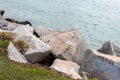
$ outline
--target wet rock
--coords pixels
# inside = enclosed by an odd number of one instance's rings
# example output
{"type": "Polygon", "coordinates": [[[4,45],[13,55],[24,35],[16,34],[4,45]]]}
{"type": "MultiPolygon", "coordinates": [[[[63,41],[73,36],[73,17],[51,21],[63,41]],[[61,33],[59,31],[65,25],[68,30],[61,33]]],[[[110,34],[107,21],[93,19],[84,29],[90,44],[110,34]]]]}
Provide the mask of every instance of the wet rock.
{"type": "Polygon", "coordinates": [[[6,20],[7,21],[13,23],[15,23],[23,25],[27,25],[32,26],[32,24],[28,21],[18,21],[14,19],[9,18],[5,18],[6,20]]]}
{"type": "Polygon", "coordinates": [[[79,65],[75,63],[70,61],[66,61],[58,59],[56,59],[53,64],[52,64],[50,68],[59,72],[66,74],[67,76],[77,80],[82,80],[83,78],[78,74],[80,67],[79,65]]]}
{"type": "Polygon", "coordinates": [[[107,54],[116,56],[120,56],[120,48],[116,45],[110,41],[108,41],[104,43],[102,47],[98,50],[99,52],[107,54]]]}
{"type": "Polygon", "coordinates": [[[53,47],[51,51],[56,58],[64,59],[66,60],[75,62],[79,64],[81,63],[84,55],[84,53],[87,48],[87,47],[79,31],[80,30],[74,29],[73,29],[69,31],[60,32],[56,32],[52,34],[41,37],[40,40],[41,40],[53,47]]]}
{"type": "Polygon", "coordinates": [[[96,77],[100,79],[101,80],[120,80],[120,74],[119,76],[120,70],[120,57],[108,55],[104,54],[92,49],[88,49],[85,53],[85,54],[82,65],[81,66],[81,71],[84,71],[89,73],[93,75],[90,76],[95,77],[96,77]]]}

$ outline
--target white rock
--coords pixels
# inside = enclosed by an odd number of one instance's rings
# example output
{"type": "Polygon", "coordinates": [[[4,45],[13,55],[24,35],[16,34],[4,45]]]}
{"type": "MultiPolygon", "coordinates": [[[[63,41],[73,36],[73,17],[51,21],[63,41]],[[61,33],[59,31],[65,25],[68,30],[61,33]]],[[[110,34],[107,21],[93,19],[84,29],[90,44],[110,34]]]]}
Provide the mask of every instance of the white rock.
{"type": "Polygon", "coordinates": [[[56,59],[53,64],[52,64],[50,68],[59,72],[61,72],[65,74],[69,77],[74,78],[72,79],[77,79],[82,80],[83,78],[78,74],[80,67],[79,65],[75,63],[70,61],[66,61],[58,59],[56,59]]]}
{"type": "Polygon", "coordinates": [[[16,33],[16,39],[19,39],[24,36],[31,36],[32,34],[24,27],[19,27],[17,28],[12,32],[16,33]]]}
{"type": "Polygon", "coordinates": [[[21,39],[27,41],[25,42],[29,43],[29,47],[27,53],[26,51],[25,56],[29,62],[34,63],[43,61],[49,54],[51,49],[51,45],[50,47],[49,45],[45,43],[40,40],[38,39],[40,38],[38,38],[29,32],[26,28],[22,27],[23,28],[19,27],[17,29],[12,32],[15,32],[17,36],[17,39],[21,39]]]}
{"type": "Polygon", "coordinates": [[[33,33],[33,27],[31,27],[31,26],[27,24],[28,25],[16,24],[18,23],[7,22],[7,27],[8,29],[6,30],[12,31],[19,27],[22,28],[20,27],[25,27],[32,35],[33,33]]]}
{"type": "Polygon", "coordinates": [[[17,62],[24,63],[28,63],[28,61],[26,59],[17,49],[12,43],[10,43],[7,50],[8,51],[8,55],[9,59],[17,62]]]}

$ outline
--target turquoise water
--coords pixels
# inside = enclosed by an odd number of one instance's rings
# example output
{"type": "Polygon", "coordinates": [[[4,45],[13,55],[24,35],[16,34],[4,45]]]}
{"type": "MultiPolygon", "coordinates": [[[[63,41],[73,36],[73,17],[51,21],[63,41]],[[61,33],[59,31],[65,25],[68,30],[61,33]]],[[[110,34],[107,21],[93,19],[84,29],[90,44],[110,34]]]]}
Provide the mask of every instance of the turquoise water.
{"type": "Polygon", "coordinates": [[[120,45],[120,4],[120,0],[0,0],[0,7],[1,7],[6,10],[6,12],[4,16],[7,17],[14,18],[18,20],[28,20],[32,22],[33,26],[44,25],[48,27],[51,27],[59,29],[69,29],[73,27],[75,27],[79,28],[84,38],[90,47],[98,49],[105,41],[110,40],[119,45],[120,45]]]}

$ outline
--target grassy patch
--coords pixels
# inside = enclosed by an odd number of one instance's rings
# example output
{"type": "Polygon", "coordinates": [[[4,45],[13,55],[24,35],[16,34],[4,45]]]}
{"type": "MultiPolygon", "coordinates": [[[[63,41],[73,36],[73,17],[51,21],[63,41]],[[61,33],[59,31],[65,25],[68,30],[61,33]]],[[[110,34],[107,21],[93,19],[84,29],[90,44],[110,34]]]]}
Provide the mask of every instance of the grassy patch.
{"type": "Polygon", "coordinates": [[[0,51],[0,80],[70,80],[70,79],[63,77],[51,71],[46,69],[39,66],[36,67],[29,64],[30,65],[17,63],[16,62],[9,60],[7,56],[7,52],[6,50],[9,43],[9,41],[6,41],[0,40],[0,49],[4,50],[2,51],[0,51]]]}
{"type": "Polygon", "coordinates": [[[6,57],[7,53],[4,53],[0,54],[0,80],[71,80],[60,76],[55,73],[41,67],[33,67],[23,64],[21,64],[11,61],[6,57]]]}
{"type": "MultiPolygon", "coordinates": [[[[27,64],[23,64],[17,63],[8,59],[7,55],[7,51],[6,51],[8,44],[9,46],[9,41],[7,40],[0,40],[0,80],[71,80],[73,79],[69,79],[59,75],[60,74],[56,74],[56,73],[42,67],[34,65],[27,64]]],[[[14,43],[18,44],[16,45],[21,48],[20,46],[22,46],[23,47],[25,43],[27,47],[27,44],[23,41],[20,40],[14,43]]],[[[91,78],[93,79],[89,79],[92,80],[99,80],[95,78],[91,78]]]]}
{"type": "Polygon", "coordinates": [[[5,49],[6,49],[9,43],[9,41],[5,40],[0,40],[0,48],[5,49]]]}
{"type": "Polygon", "coordinates": [[[9,41],[5,40],[0,40],[0,53],[2,53],[6,52],[7,46],[9,45],[9,41]]]}

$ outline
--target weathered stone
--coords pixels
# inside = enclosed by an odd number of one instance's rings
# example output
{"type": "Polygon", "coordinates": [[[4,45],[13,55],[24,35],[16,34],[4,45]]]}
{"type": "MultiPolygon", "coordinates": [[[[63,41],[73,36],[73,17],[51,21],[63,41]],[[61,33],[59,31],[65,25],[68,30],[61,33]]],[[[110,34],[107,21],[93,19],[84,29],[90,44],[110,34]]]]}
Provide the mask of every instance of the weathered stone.
{"type": "Polygon", "coordinates": [[[107,54],[116,56],[120,56],[120,48],[116,45],[110,41],[108,41],[104,43],[102,47],[98,50],[99,52],[107,54]]]}
{"type": "Polygon", "coordinates": [[[83,80],[89,80],[88,75],[88,73],[83,71],[82,72],[83,80]]]}
{"type": "Polygon", "coordinates": [[[12,43],[10,43],[7,50],[8,51],[8,55],[9,59],[17,62],[24,63],[28,63],[28,61],[26,59],[17,49],[12,43]]]}
{"type": "Polygon", "coordinates": [[[75,63],[80,64],[82,61],[84,54],[84,53],[86,49],[87,48],[85,43],[80,33],[79,34],[79,30],[75,29],[72,30],[63,32],[56,32],[52,34],[41,37],[40,39],[46,43],[53,47],[51,51],[55,57],[62,59],[64,59],[70,61],[77,62],[75,63]]]}
{"type": "Polygon", "coordinates": [[[79,80],[77,79],[81,80],[84,79],[79,75],[78,71],[79,73],[80,66],[79,65],[75,63],[70,61],[66,61],[58,59],[56,59],[53,64],[52,64],[50,68],[57,71],[65,74],[69,77],[74,78],[72,79],[76,79],[79,80]]]}
{"type": "Polygon", "coordinates": [[[88,73],[92,74],[92,77],[97,77],[101,80],[120,80],[120,57],[108,55],[98,52],[95,50],[89,49],[85,52],[84,61],[83,59],[83,64],[81,66],[81,70],[84,71],[88,72],[88,73]]]}
{"type": "Polygon", "coordinates": [[[45,36],[46,35],[51,34],[55,32],[57,32],[57,30],[51,28],[47,28],[43,26],[37,26],[39,27],[34,27],[34,30],[37,35],[39,35],[39,37],[45,36]]]}
{"type": "Polygon", "coordinates": [[[41,62],[42,61],[49,55],[51,49],[51,45],[50,47],[49,45],[45,43],[40,40],[38,39],[40,38],[38,38],[32,34],[24,27],[18,27],[17,29],[12,32],[15,32],[17,36],[17,39],[21,39],[27,41],[25,42],[29,43],[29,47],[27,52],[25,54],[26,59],[30,62],[33,63],[41,62]]]}
{"type": "Polygon", "coordinates": [[[20,25],[17,27],[25,27],[32,35],[33,33],[33,27],[32,27],[28,25],[20,25]]]}
{"type": "Polygon", "coordinates": [[[33,35],[24,27],[19,27],[14,30],[13,31],[15,34],[16,32],[16,38],[18,39],[24,36],[29,35],[33,35]]]}

